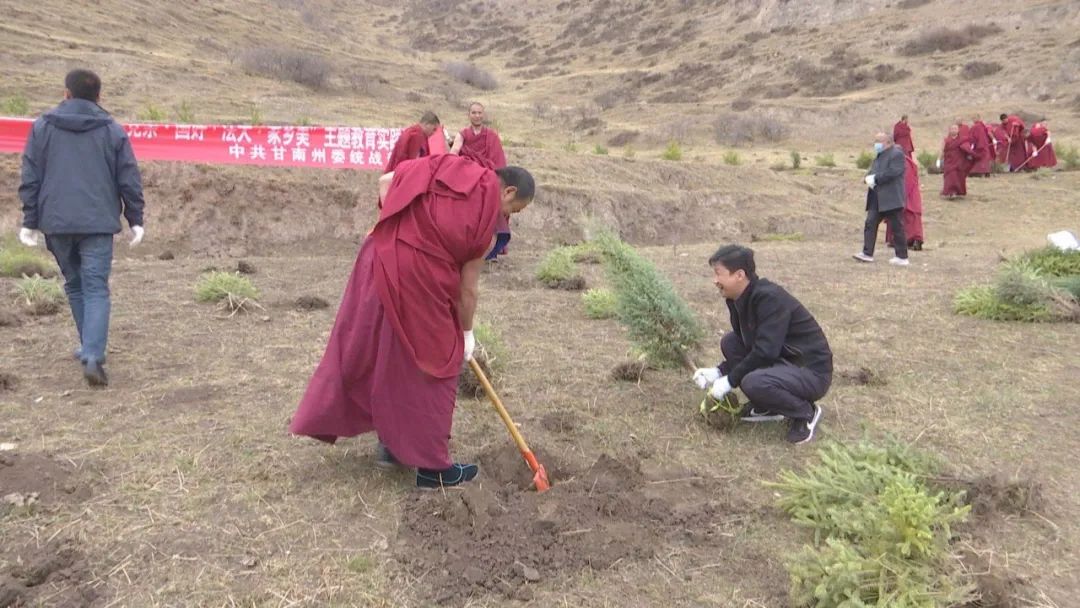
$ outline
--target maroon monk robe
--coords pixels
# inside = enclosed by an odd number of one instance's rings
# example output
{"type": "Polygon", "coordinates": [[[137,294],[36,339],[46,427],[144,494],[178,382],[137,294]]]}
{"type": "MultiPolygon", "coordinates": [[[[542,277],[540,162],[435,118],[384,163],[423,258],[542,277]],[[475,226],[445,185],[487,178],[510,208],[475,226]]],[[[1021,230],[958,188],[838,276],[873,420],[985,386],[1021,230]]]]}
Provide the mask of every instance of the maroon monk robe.
{"type": "Polygon", "coordinates": [[[384,174],[394,171],[400,162],[428,156],[428,138],[424,134],[421,125],[415,124],[403,130],[395,145],[384,169],[384,174]]]}
{"type": "Polygon", "coordinates": [[[1024,164],[1028,157],[1028,152],[1025,131],[1025,126],[1022,120],[1018,116],[1011,115],[1007,117],[1006,126],[1009,137],[1009,147],[1007,160],[1011,171],[1015,171],[1022,167],[1027,167],[1024,164]]]}
{"type": "Polygon", "coordinates": [[[966,196],[966,171],[968,164],[967,157],[971,154],[970,143],[958,136],[954,137],[947,136],[943,143],[943,166],[944,182],[942,196],[966,196]]]}
{"type": "Polygon", "coordinates": [[[963,169],[965,176],[969,175],[974,162],[974,158],[972,153],[973,149],[973,142],[971,138],[971,131],[970,127],[962,122],[958,123],[958,132],[960,140],[966,144],[961,145],[969,152],[964,158],[963,169]]]}
{"type": "MultiPolygon", "coordinates": [[[[459,152],[462,156],[470,158],[491,169],[499,169],[507,166],[507,160],[501,144],[501,140],[496,131],[487,127],[481,127],[480,133],[476,133],[471,125],[460,131],[463,143],[459,152]]],[[[509,219],[501,214],[496,229],[496,234],[511,234],[509,219]]],[[[504,247],[500,254],[506,251],[504,247]]]]}
{"type": "Polygon", "coordinates": [[[894,126],[893,133],[893,137],[894,143],[902,149],[907,156],[911,156],[914,151],[911,128],[908,124],[902,121],[898,121],[894,126]]]}
{"type": "Polygon", "coordinates": [[[992,165],[994,158],[994,152],[990,133],[985,123],[981,121],[975,121],[972,126],[970,133],[971,142],[974,153],[974,159],[969,174],[978,175],[989,175],[992,169],[992,165]]]}
{"type": "Polygon", "coordinates": [[[1000,164],[1005,164],[1007,160],[1007,156],[1009,147],[1008,136],[1005,123],[995,123],[993,130],[993,136],[996,141],[995,161],[1000,164]]]}
{"type": "MultiPolygon", "coordinates": [[[[924,242],[925,240],[923,229],[922,218],[923,207],[920,186],[918,165],[911,156],[906,156],[905,185],[906,202],[902,216],[907,244],[912,245],[915,241],[924,242]]],[[[893,239],[891,226],[887,221],[886,242],[892,245],[893,239]]]]}
{"type": "Polygon", "coordinates": [[[441,470],[450,467],[449,442],[458,376],[462,365],[464,342],[457,309],[462,264],[481,257],[492,241],[496,219],[501,213],[499,176],[467,159],[452,155],[438,155],[399,164],[375,226],[363,243],[345,291],[323,358],[312,377],[288,430],[329,442],[374,430],[396,459],[408,466],[441,470]]]}
{"type": "Polygon", "coordinates": [[[1028,141],[1032,144],[1033,152],[1037,151],[1039,156],[1032,156],[1025,166],[1033,169],[1042,168],[1050,168],[1056,166],[1057,162],[1049,132],[1042,123],[1037,123],[1031,130],[1028,136],[1028,141]]]}

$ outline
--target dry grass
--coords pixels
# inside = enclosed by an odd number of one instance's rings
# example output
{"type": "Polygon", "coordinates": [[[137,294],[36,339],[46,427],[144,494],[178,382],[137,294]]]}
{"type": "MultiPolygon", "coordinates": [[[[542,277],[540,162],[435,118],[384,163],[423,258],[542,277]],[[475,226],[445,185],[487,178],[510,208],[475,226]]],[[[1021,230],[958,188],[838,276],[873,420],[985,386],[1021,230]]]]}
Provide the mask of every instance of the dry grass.
{"type": "Polygon", "coordinates": [[[444,63],[443,70],[454,79],[480,90],[485,91],[490,91],[497,88],[498,83],[494,76],[488,72],[472,63],[460,61],[444,63]]]}
{"type": "Polygon", "coordinates": [[[260,46],[243,49],[237,53],[237,61],[247,71],[267,77],[295,82],[315,90],[322,90],[328,88],[333,72],[333,67],[329,60],[320,55],[294,49],[272,46],[260,46]]]}
{"type": "Polygon", "coordinates": [[[953,28],[943,27],[925,31],[901,46],[899,50],[900,54],[906,56],[924,55],[936,52],[950,52],[959,50],[978,43],[1002,32],[1001,28],[992,22],[987,24],[974,24],[961,28],[953,28]]]}
{"type": "Polygon", "coordinates": [[[1002,70],[1002,65],[996,62],[991,62],[975,61],[965,64],[961,71],[961,75],[964,79],[971,80],[981,78],[995,74],[1002,70]]]}

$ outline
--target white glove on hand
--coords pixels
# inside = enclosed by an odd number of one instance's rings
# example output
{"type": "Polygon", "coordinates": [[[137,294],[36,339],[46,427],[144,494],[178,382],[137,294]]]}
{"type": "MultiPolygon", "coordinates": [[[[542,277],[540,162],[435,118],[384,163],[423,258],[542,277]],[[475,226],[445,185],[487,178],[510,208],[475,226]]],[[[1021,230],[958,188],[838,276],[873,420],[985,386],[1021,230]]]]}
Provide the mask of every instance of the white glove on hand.
{"type": "Polygon", "coordinates": [[[696,370],[693,376],[693,382],[700,388],[704,390],[717,381],[720,377],[720,370],[716,367],[712,367],[710,368],[700,368],[696,370]]]}
{"type": "Polygon", "coordinates": [[[20,242],[24,245],[30,247],[35,247],[39,245],[38,236],[38,231],[24,227],[20,229],[18,236],[20,242]]]}
{"type": "Polygon", "coordinates": [[[1034,157],[1038,157],[1039,153],[1039,151],[1037,150],[1035,150],[1032,155],[1033,159],[1034,157]]]}
{"type": "Polygon", "coordinates": [[[466,361],[472,361],[476,343],[474,333],[472,330],[464,331],[464,357],[466,361]]]}
{"type": "Polygon", "coordinates": [[[1050,144],[1051,142],[1051,137],[1048,135],[1047,137],[1044,145],[1046,144],[1050,144]]]}
{"type": "Polygon", "coordinates": [[[942,159],[940,158],[939,157],[936,161],[936,166],[939,170],[942,166],[942,159]]]}
{"type": "Polygon", "coordinates": [[[875,187],[876,183],[876,179],[874,173],[866,176],[864,180],[867,185],[871,189],[875,187]]]}
{"type": "Polygon", "coordinates": [[[733,390],[727,376],[724,376],[717,380],[709,391],[709,395],[718,400],[722,399],[733,390]]]}
{"type": "Polygon", "coordinates": [[[143,226],[131,226],[131,230],[133,234],[133,237],[129,244],[130,247],[134,247],[140,244],[143,239],[145,231],[143,226]]]}

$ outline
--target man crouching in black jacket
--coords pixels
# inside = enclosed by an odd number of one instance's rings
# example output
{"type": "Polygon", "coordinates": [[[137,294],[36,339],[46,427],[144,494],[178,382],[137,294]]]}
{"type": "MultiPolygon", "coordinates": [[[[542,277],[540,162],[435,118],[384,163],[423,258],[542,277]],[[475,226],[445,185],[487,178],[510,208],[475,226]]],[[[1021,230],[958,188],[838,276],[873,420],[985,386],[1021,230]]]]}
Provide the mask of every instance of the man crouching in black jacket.
{"type": "Polygon", "coordinates": [[[723,336],[720,346],[725,360],[717,367],[697,369],[693,381],[719,401],[735,388],[740,388],[750,401],[739,414],[743,421],[756,422],[789,419],[788,441],[795,444],[811,441],[823,410],[814,402],[826,395],[832,379],[832,353],[822,329],[805,307],[782,287],[757,276],[752,249],[728,244],[711,256],[708,263],[714,270],[714,282],[726,300],[733,330],[723,336]]]}

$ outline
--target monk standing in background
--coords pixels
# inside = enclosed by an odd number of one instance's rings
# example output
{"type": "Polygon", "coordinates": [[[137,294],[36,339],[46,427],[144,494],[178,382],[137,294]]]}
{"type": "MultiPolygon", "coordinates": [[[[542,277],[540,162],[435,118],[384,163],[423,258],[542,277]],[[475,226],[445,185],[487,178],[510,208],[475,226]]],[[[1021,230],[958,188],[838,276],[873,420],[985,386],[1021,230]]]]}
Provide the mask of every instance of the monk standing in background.
{"type": "Polygon", "coordinates": [[[961,138],[959,132],[959,126],[955,124],[950,127],[948,136],[944,140],[941,156],[943,167],[944,183],[941,195],[950,199],[960,196],[966,196],[966,180],[968,164],[968,158],[972,152],[969,141],[961,138]]]}
{"type": "Polygon", "coordinates": [[[324,354],[289,425],[290,432],[330,442],[375,430],[380,443],[376,465],[385,468],[400,466],[416,467],[416,486],[430,488],[459,485],[478,475],[477,465],[453,463],[450,458],[449,445],[458,378],[464,360],[471,360],[475,342],[472,329],[479,293],[479,275],[499,217],[524,210],[534,196],[535,184],[531,175],[520,167],[507,167],[494,171],[464,158],[444,154],[400,163],[396,171],[379,178],[381,209],[378,221],[361,246],[324,354]]]}
{"type": "Polygon", "coordinates": [[[989,177],[995,155],[991,135],[987,126],[981,119],[980,115],[975,115],[973,124],[970,131],[970,137],[974,158],[969,174],[984,177],[989,177]]]}
{"type": "Polygon", "coordinates": [[[894,125],[893,134],[894,143],[901,148],[908,157],[913,156],[914,148],[912,137],[912,132],[908,122],[908,115],[903,115],[900,120],[894,125]]]}
{"type": "MultiPolygon", "coordinates": [[[[469,108],[469,117],[470,125],[458,133],[450,150],[450,154],[457,154],[473,160],[491,169],[498,169],[506,166],[507,162],[498,133],[485,125],[486,115],[485,107],[480,102],[473,102],[469,108]]],[[[496,260],[498,255],[505,255],[507,245],[511,238],[509,217],[500,218],[496,231],[496,243],[484,260],[496,260]]]]}
{"type": "Polygon", "coordinates": [[[1027,138],[1033,148],[1032,155],[1029,159],[1025,168],[1029,167],[1033,170],[1040,168],[1051,168],[1057,165],[1057,159],[1052,144],[1050,133],[1046,127],[1044,118],[1043,122],[1038,122],[1034,124],[1027,138]]]}
{"type": "Polygon", "coordinates": [[[1024,123],[1018,116],[1010,115],[1006,119],[1005,124],[1009,145],[1007,160],[1011,172],[1019,171],[1023,168],[1028,157],[1027,142],[1024,123]]]}
{"type": "Polygon", "coordinates": [[[970,172],[974,163],[973,148],[973,142],[971,138],[971,128],[965,124],[963,118],[958,116],[955,120],[955,123],[958,128],[958,136],[962,142],[966,142],[964,149],[968,151],[964,158],[963,171],[966,179],[970,172]]]}
{"type": "MultiPolygon", "coordinates": [[[[923,229],[922,216],[923,209],[919,177],[919,167],[910,155],[905,155],[906,169],[904,174],[905,190],[905,205],[902,217],[905,237],[909,248],[916,251],[921,251],[925,240],[923,229]]],[[[886,234],[886,243],[894,248],[892,225],[887,223],[886,234]]]]}
{"type": "Polygon", "coordinates": [[[1000,122],[995,125],[992,133],[994,140],[996,156],[996,162],[1003,165],[1007,163],[1009,144],[1009,137],[1007,129],[1007,115],[1001,114],[999,118],[1000,122]]]}
{"type": "Polygon", "coordinates": [[[432,111],[426,111],[418,123],[403,130],[394,147],[383,173],[389,173],[394,171],[400,162],[419,158],[430,155],[428,140],[441,123],[438,118],[432,111]]]}

